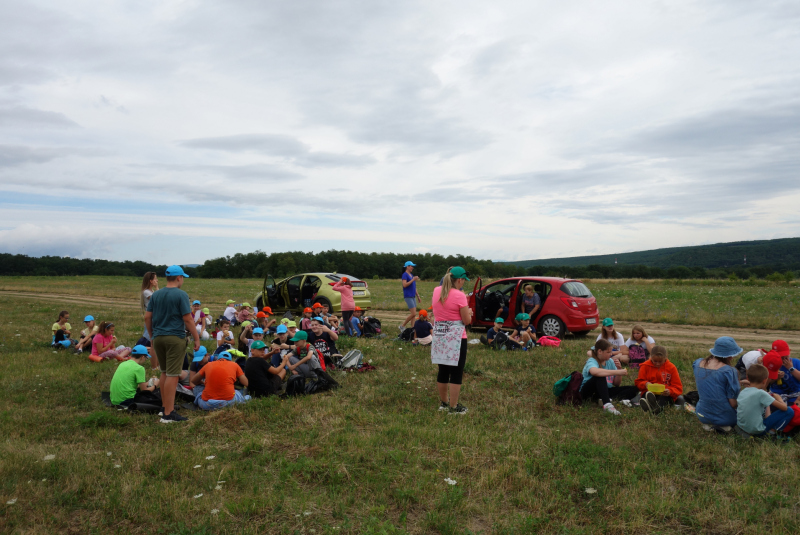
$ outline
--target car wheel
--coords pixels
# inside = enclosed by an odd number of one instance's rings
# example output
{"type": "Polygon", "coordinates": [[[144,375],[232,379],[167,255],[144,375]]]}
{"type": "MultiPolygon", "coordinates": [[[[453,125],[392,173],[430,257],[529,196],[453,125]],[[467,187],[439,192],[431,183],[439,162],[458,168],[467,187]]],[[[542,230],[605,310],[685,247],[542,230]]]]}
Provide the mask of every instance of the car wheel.
{"type": "Polygon", "coordinates": [[[560,339],[564,337],[565,331],[565,325],[557,316],[549,315],[544,317],[539,324],[540,329],[544,335],[549,336],[556,337],[560,339]]]}

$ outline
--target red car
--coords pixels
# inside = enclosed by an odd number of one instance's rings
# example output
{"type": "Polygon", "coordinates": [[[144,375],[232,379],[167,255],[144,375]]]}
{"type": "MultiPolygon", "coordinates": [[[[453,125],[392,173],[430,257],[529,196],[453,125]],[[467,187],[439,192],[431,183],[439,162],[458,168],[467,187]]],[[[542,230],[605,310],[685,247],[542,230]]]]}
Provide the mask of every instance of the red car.
{"type": "Polygon", "coordinates": [[[598,310],[596,300],[588,288],[581,281],[554,277],[515,277],[498,280],[483,287],[481,277],[477,277],[473,291],[468,296],[468,303],[473,312],[473,327],[490,327],[498,315],[505,319],[504,327],[513,328],[515,315],[522,311],[522,298],[525,284],[531,284],[541,300],[541,307],[532,317],[531,322],[541,334],[563,338],[566,331],[579,335],[584,335],[598,326],[598,310]]]}

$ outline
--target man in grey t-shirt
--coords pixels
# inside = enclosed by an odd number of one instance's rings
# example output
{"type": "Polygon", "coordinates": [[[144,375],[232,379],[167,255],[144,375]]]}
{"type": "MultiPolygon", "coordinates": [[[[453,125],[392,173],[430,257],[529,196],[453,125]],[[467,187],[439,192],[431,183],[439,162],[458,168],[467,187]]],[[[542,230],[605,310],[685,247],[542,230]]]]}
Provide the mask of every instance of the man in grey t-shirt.
{"type": "Polygon", "coordinates": [[[194,340],[194,351],[200,350],[200,339],[195,327],[188,295],[181,288],[184,278],[188,276],[179,265],[173,265],[166,269],[167,286],[157,291],[152,295],[145,314],[145,326],[152,335],[152,345],[157,357],[157,364],[161,370],[160,380],[163,408],[161,423],[171,423],[187,420],[174,410],[175,393],[181,373],[186,349],[185,332],[190,333],[194,340]]]}

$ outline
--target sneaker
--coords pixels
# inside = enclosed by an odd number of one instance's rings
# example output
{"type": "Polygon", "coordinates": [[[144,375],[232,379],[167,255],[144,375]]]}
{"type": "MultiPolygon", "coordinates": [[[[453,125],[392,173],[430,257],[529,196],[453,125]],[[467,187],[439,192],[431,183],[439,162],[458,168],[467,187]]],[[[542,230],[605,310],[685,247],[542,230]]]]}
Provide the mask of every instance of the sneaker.
{"type": "Polygon", "coordinates": [[[614,407],[612,403],[608,403],[604,405],[603,406],[603,410],[618,416],[622,414],[614,407]]]}
{"type": "Polygon", "coordinates": [[[441,402],[439,407],[438,410],[441,411],[448,411],[449,409],[450,408],[448,403],[446,402],[441,402]]]}
{"type": "Polygon", "coordinates": [[[404,332],[404,329],[403,325],[398,325],[398,329],[401,334],[404,332]]]}
{"type": "Polygon", "coordinates": [[[486,345],[488,345],[488,340],[486,336],[485,335],[481,335],[479,339],[481,344],[486,345]]]}
{"type": "Polygon", "coordinates": [[[449,414],[452,415],[463,415],[467,413],[468,409],[464,406],[459,403],[454,407],[449,408],[449,414]]]}
{"type": "MultiPolygon", "coordinates": [[[[164,407],[162,406],[159,411],[158,416],[163,416],[164,411],[164,407]]],[[[174,412],[179,410],[179,406],[175,405],[173,410],[174,412]]]]}
{"type": "Polygon", "coordinates": [[[648,391],[645,395],[645,399],[649,406],[652,413],[656,414],[660,413],[662,408],[660,404],[656,395],[652,392],[648,391]]]}
{"type": "Polygon", "coordinates": [[[624,399],[620,401],[625,407],[630,408],[631,408],[638,405],[640,403],[636,402],[635,404],[633,400],[625,399],[624,399]]]}
{"type": "Polygon", "coordinates": [[[642,410],[646,413],[650,413],[651,412],[651,408],[647,399],[645,398],[640,400],[639,405],[642,410]]]}
{"type": "Polygon", "coordinates": [[[168,415],[162,415],[159,423],[168,423],[188,421],[188,418],[182,416],[177,413],[174,409],[173,412],[168,415]]]}

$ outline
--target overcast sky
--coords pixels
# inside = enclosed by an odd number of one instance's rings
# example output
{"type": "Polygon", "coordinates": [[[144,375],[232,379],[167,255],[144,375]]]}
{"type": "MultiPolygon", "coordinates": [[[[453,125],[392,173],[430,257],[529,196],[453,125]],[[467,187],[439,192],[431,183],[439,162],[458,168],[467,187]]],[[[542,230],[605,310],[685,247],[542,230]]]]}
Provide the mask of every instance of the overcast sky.
{"type": "Polygon", "coordinates": [[[800,236],[800,3],[793,1],[463,1],[214,1],[174,0],[113,2],[6,0],[0,8],[0,252],[149,261],[156,263],[195,263],[236,252],[339,249],[454,254],[508,260],[609,253],[718,242],[800,236]]]}

